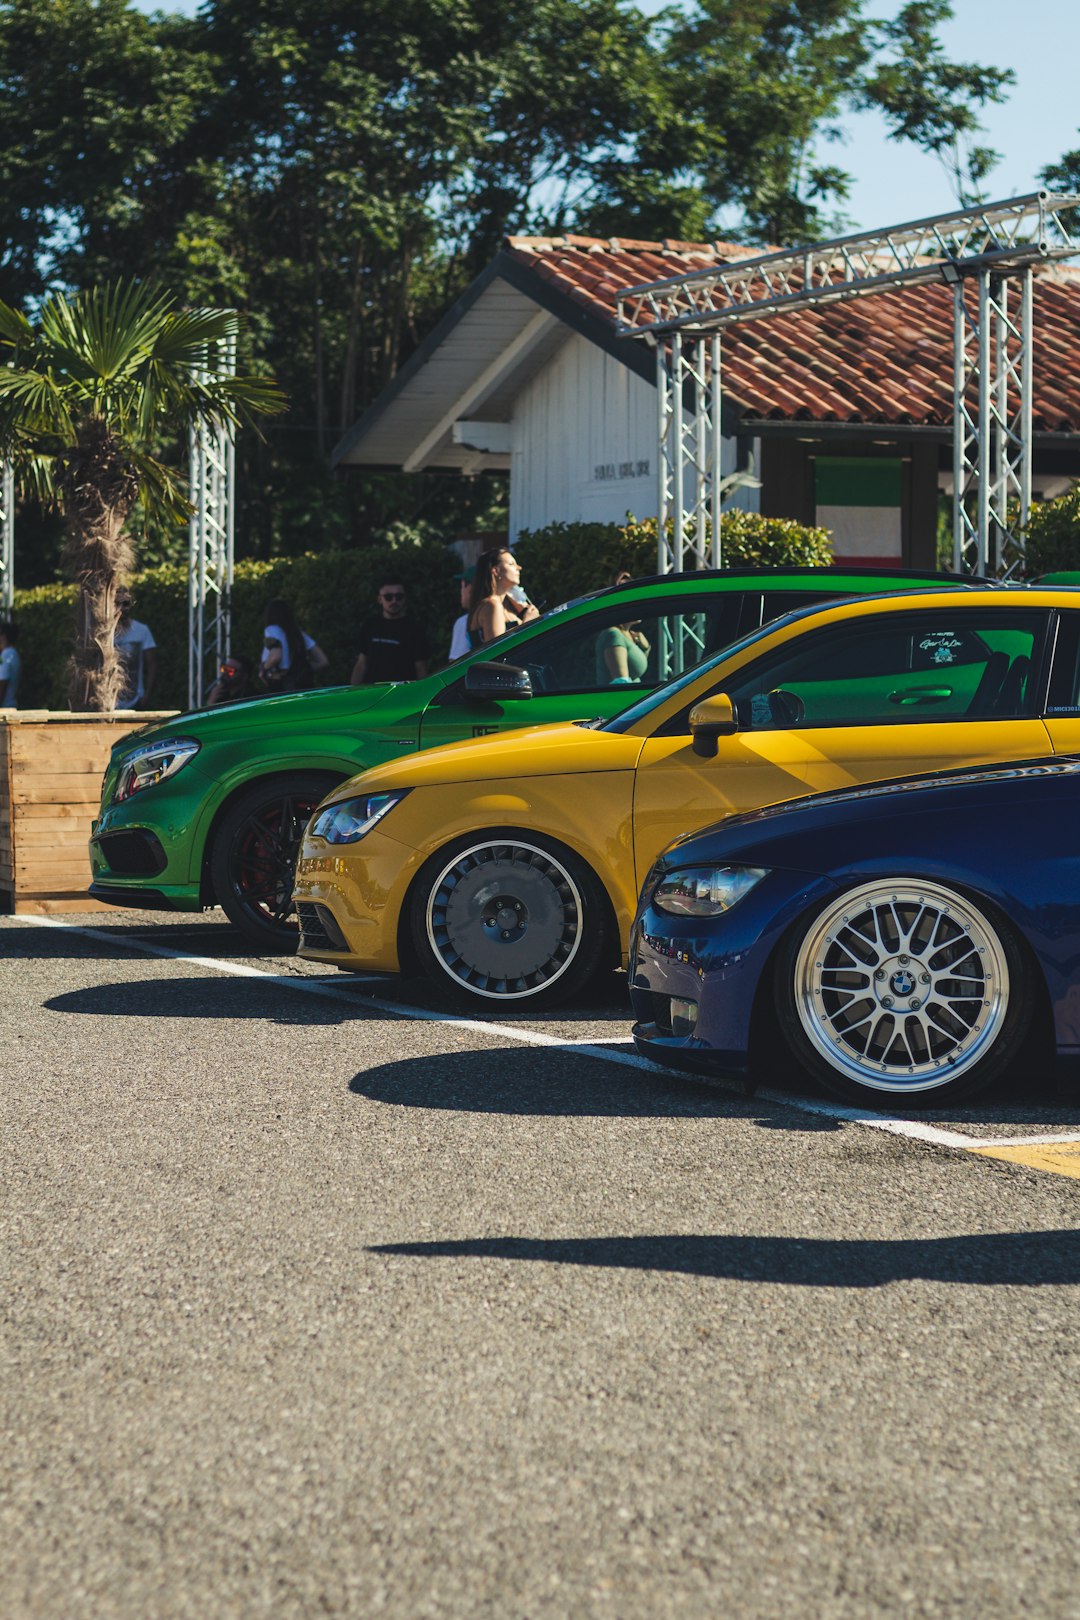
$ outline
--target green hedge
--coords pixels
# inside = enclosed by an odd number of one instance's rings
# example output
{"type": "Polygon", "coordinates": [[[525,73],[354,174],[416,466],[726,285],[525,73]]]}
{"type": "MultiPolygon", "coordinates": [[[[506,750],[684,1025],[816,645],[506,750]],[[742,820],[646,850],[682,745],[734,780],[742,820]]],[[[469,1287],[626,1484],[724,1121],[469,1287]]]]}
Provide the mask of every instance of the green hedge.
{"type": "MultiPolygon", "coordinates": [[[[348,681],[362,624],[377,613],[376,592],[384,577],[399,578],[408,591],[411,613],[430,630],[434,663],[445,660],[453,620],[460,611],[458,586],[452,575],[461,566],[455,554],[438,542],[411,547],[323,552],[268,562],[246,561],[236,566],[232,600],[232,651],[255,662],[261,650],[266,600],[279,595],[290,601],[301,624],[326,652],[331,663],[323,678],[327,685],[348,681]]],[[[23,669],[20,694],[22,708],[67,708],[67,662],[71,645],[75,586],[50,585],[15,593],[15,610],[23,669]]],[[[148,624],[158,645],[158,680],[151,700],[156,708],[186,707],[188,640],[187,571],[175,565],[164,565],[133,576],[134,617],[148,624]]]]}
{"type": "MultiPolygon", "coordinates": [[[[555,523],[534,531],[521,530],[513,548],[523,566],[523,582],[532,600],[549,607],[608,584],[621,566],[636,577],[649,576],[657,571],[657,519],[636,520],[628,513],[626,523],[555,523]]],[[[829,532],[792,521],[733,510],[723,515],[723,560],[726,567],[787,566],[825,566],[834,561],[829,532]]]]}
{"type": "Polygon", "coordinates": [[[1051,572],[1080,569],[1080,484],[1066,494],[1054,500],[1033,505],[1026,532],[1026,572],[1033,576],[1051,572]]]}
{"type": "MultiPolygon", "coordinates": [[[[314,553],[269,562],[247,561],[237,564],[232,599],[232,651],[256,661],[261,649],[266,601],[282,595],[292,604],[300,622],[326,652],[331,662],[324,678],[328,685],[349,680],[361,625],[376,613],[376,592],[381,581],[392,573],[408,590],[411,613],[430,630],[435,664],[445,659],[453,620],[460,611],[458,587],[453,577],[460,565],[456,555],[439,541],[393,547],[314,553]]],[[[534,600],[548,607],[608,584],[618,567],[625,567],[637,577],[656,573],[657,521],[628,518],[626,524],[556,524],[518,536],[527,589],[534,600]]],[[[15,611],[23,668],[20,701],[24,708],[67,708],[67,662],[71,645],[75,587],[55,584],[15,593],[15,611]]],[[[148,625],[158,645],[158,680],[151,700],[156,708],[182,708],[186,706],[188,627],[186,568],[164,564],[133,577],[134,616],[148,625]]],[[[833,560],[827,532],[788,521],[734,511],[724,514],[724,558],[727,566],[825,565],[833,560]]]]}

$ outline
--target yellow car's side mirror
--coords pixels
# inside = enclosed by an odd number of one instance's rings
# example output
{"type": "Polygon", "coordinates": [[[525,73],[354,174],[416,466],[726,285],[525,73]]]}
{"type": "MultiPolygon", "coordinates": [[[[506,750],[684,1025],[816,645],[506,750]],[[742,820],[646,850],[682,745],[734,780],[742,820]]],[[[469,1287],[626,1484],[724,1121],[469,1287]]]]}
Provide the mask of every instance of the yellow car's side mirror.
{"type": "Polygon", "coordinates": [[[718,737],[734,734],[738,729],[734,705],[730,696],[725,693],[716,693],[695,705],[690,714],[690,726],[693,740],[692,744],[694,752],[704,758],[714,758],[718,751],[718,737]]]}

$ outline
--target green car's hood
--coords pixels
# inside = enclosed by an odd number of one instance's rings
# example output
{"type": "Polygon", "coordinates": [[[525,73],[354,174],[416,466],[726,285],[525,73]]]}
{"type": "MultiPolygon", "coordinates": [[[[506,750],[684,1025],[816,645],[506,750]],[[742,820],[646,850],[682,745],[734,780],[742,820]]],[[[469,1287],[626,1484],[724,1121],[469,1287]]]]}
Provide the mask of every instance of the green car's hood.
{"type": "Polygon", "coordinates": [[[402,757],[359,774],[334,790],[330,800],[337,802],[364,792],[505,779],[520,776],[544,776],[635,769],[644,739],[572,723],[559,723],[514,730],[505,734],[447,744],[402,757]]]}
{"type": "MultiPolygon", "coordinates": [[[[299,735],[328,723],[350,720],[373,707],[393,689],[390,682],[361,687],[343,686],[269,696],[255,696],[211,707],[185,712],[165,721],[159,721],[127,736],[117,746],[127,752],[135,741],[139,746],[164,737],[190,736],[204,742],[224,738],[235,732],[249,734],[254,727],[299,735]]],[[[411,694],[425,682],[407,683],[411,694]]]]}

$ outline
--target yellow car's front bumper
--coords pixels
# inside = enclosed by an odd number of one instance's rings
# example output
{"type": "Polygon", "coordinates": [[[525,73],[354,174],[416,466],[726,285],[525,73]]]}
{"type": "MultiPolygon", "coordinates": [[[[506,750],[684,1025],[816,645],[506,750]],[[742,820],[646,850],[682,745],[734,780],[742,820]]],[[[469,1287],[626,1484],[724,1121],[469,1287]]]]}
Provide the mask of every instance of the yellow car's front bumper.
{"type": "Polygon", "coordinates": [[[394,973],[401,970],[398,948],[399,929],[408,888],[425,856],[388,837],[377,827],[365,836],[361,845],[330,846],[322,840],[305,837],[297,864],[294,894],[301,922],[300,957],[330,962],[348,969],[394,973]],[[327,909],[340,939],[317,912],[309,919],[306,908],[327,909]],[[346,950],[330,948],[344,940],[346,950]]]}

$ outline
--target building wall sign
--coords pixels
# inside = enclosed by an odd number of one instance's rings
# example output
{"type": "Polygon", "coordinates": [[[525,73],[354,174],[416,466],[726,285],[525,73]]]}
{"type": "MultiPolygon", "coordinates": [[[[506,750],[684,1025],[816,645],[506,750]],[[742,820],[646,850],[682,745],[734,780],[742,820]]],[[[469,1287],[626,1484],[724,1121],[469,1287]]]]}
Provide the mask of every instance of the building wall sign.
{"type": "Polygon", "coordinates": [[[651,462],[647,459],[637,459],[617,463],[611,462],[597,464],[593,470],[593,481],[602,482],[639,478],[649,478],[651,474],[651,462]]]}

